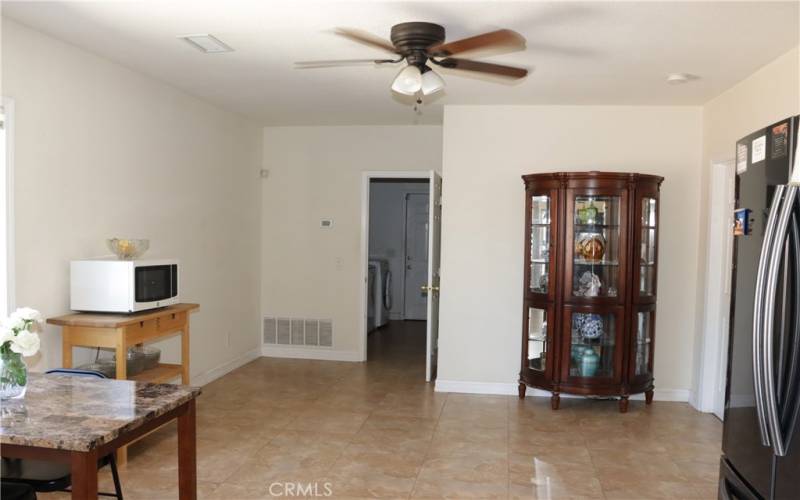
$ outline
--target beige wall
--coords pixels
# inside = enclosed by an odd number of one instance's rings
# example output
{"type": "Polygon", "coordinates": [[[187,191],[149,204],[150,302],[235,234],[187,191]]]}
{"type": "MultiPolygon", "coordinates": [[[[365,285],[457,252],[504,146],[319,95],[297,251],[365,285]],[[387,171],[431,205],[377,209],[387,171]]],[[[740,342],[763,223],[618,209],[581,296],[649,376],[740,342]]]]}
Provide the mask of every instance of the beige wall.
{"type": "MultiPolygon", "coordinates": [[[[108,254],[104,239],[115,236],[150,238],[152,248],[146,257],[173,256],[182,261],[182,300],[201,303],[201,310],[192,316],[191,372],[196,383],[221,372],[213,369],[240,359],[258,347],[259,303],[259,189],[257,178],[261,154],[261,128],[236,115],[221,111],[171,87],[5,19],[2,24],[3,94],[16,100],[15,216],[16,222],[16,303],[40,309],[47,316],[65,313],[69,307],[68,260],[108,254]]],[[[61,365],[60,333],[50,326],[42,336],[42,353],[31,365],[37,371],[61,365]]],[[[164,343],[167,358],[177,357],[175,340],[164,343]]]]}
{"type": "Polygon", "coordinates": [[[441,164],[442,128],[437,126],[345,126],[341,127],[269,127],[264,129],[264,168],[269,169],[269,177],[262,182],[262,313],[268,316],[333,319],[335,357],[342,359],[357,359],[359,350],[361,266],[361,202],[362,172],[376,170],[440,170],[441,164]],[[321,218],[334,219],[333,228],[320,229],[321,218]]]}
{"type": "MultiPolygon", "coordinates": [[[[736,141],[746,135],[786,117],[800,114],[800,48],[796,47],[764,67],[738,84],[707,103],[703,108],[703,158],[701,166],[701,193],[710,193],[709,184],[711,161],[734,160],[734,150],[736,141]]],[[[708,246],[707,240],[709,216],[709,205],[704,201],[700,206],[699,225],[701,264],[698,269],[699,285],[700,292],[697,297],[697,330],[702,333],[697,336],[695,348],[698,354],[702,348],[703,303],[706,278],[705,257],[708,246]]],[[[696,363],[694,369],[699,375],[701,367],[696,363]]]]}
{"type": "Polygon", "coordinates": [[[651,173],[664,176],[662,200],[655,381],[659,397],[687,399],[691,381],[697,285],[699,186],[699,170],[702,154],[701,107],[447,106],[444,117],[442,275],[438,384],[479,382],[488,391],[515,391],[519,368],[522,305],[524,196],[521,174],[540,172],[598,170],[651,173]]]}

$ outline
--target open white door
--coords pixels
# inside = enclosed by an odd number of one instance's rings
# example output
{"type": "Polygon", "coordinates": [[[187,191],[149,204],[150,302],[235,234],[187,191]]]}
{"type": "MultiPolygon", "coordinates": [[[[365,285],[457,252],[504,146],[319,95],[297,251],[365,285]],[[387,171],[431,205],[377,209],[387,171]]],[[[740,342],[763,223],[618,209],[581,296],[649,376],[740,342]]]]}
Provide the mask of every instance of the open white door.
{"type": "Polygon", "coordinates": [[[428,277],[427,284],[424,288],[428,293],[427,307],[426,376],[426,381],[434,380],[436,376],[438,353],[438,337],[440,282],[440,257],[441,223],[442,206],[441,202],[442,186],[442,177],[437,173],[431,170],[430,177],[430,191],[428,233],[428,277]]]}
{"type": "Polygon", "coordinates": [[[711,169],[709,208],[709,241],[707,251],[704,330],[700,345],[701,349],[696,374],[696,382],[692,404],[701,411],[713,413],[723,420],[724,414],[731,293],[733,238],[733,219],[735,204],[735,185],[736,175],[733,161],[713,162],[711,169]]]}

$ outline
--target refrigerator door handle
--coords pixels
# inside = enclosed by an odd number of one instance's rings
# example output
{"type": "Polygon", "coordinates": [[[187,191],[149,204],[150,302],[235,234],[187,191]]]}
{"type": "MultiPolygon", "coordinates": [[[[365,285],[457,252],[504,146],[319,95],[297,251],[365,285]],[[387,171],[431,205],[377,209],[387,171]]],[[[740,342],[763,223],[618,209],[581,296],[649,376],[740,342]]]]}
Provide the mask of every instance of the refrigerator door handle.
{"type": "Polygon", "coordinates": [[[772,243],[778,214],[785,187],[784,185],[777,185],[774,193],[765,229],[757,272],[754,305],[753,328],[753,366],[754,392],[761,442],[763,446],[771,446],[770,436],[765,407],[764,386],[764,359],[762,350],[763,344],[762,339],[763,335],[764,297],[766,280],[767,264],[771,255],[772,243]]]}
{"type": "MultiPolygon", "coordinates": [[[[788,430],[784,444],[787,451],[790,447],[796,427],[797,420],[800,415],[800,397],[794,396],[797,390],[798,378],[798,371],[800,371],[800,282],[795,282],[792,308],[791,313],[790,335],[792,339],[789,355],[789,364],[783,411],[781,419],[789,424],[783,427],[788,430]],[[793,407],[788,406],[793,402],[793,407]]],[[[800,272],[800,224],[798,220],[798,211],[791,216],[791,249],[795,272],[800,272]]]]}
{"type": "Polygon", "coordinates": [[[775,300],[778,286],[778,277],[788,231],[788,223],[793,210],[798,187],[790,185],[785,191],[785,197],[776,226],[768,265],[764,295],[763,329],[762,333],[763,379],[764,406],[766,411],[767,425],[771,438],[774,454],[780,457],[785,456],[786,450],[779,418],[776,386],[775,382],[773,349],[774,343],[775,300]]]}

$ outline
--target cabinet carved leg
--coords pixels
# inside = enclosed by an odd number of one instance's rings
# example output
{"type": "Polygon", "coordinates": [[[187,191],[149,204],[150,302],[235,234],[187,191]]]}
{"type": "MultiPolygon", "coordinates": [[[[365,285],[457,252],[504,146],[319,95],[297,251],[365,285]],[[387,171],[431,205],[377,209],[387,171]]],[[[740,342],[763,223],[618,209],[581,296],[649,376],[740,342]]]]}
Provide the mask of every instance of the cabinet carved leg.
{"type": "Polygon", "coordinates": [[[620,413],[627,413],[629,400],[627,395],[621,397],[619,401],[619,409],[620,413]]]}
{"type": "Polygon", "coordinates": [[[653,400],[654,392],[653,390],[650,390],[645,392],[645,401],[647,405],[650,405],[651,404],[653,400]]]}
{"type": "Polygon", "coordinates": [[[559,409],[560,401],[560,395],[557,393],[553,393],[551,397],[551,407],[554,411],[559,409]]]}
{"type": "Polygon", "coordinates": [[[526,394],[526,390],[527,386],[523,383],[519,383],[518,388],[519,399],[524,399],[526,394]]]}

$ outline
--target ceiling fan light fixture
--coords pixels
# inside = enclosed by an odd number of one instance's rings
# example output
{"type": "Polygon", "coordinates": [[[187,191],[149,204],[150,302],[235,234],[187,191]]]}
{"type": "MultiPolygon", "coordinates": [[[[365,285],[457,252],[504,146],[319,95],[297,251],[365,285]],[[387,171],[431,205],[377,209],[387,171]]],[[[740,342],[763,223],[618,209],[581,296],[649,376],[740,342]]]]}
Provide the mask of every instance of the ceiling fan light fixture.
{"type": "Polygon", "coordinates": [[[434,70],[427,66],[424,66],[422,71],[421,82],[421,90],[424,96],[430,95],[441,90],[445,87],[445,82],[434,70]]]}
{"type": "Polygon", "coordinates": [[[423,76],[419,68],[413,65],[408,65],[400,71],[394,80],[391,89],[395,92],[405,95],[414,95],[421,90],[422,86],[423,76]]]}

